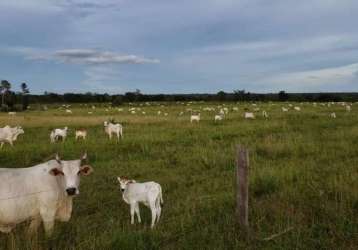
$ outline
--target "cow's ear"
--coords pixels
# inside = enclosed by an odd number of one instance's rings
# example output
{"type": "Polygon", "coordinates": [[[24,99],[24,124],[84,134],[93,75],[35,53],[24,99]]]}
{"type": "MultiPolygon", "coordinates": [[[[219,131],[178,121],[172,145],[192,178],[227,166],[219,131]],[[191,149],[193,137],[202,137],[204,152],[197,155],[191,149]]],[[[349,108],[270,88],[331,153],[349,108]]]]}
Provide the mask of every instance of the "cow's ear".
{"type": "Polygon", "coordinates": [[[118,182],[121,182],[121,178],[119,177],[117,177],[118,182]]]}
{"type": "Polygon", "coordinates": [[[64,173],[60,170],[58,168],[54,168],[50,170],[49,173],[50,174],[54,176],[64,175],[64,173]]]}
{"type": "Polygon", "coordinates": [[[89,165],[83,165],[85,166],[81,166],[80,169],[79,174],[87,176],[88,175],[92,173],[93,172],[93,168],[89,165]]]}

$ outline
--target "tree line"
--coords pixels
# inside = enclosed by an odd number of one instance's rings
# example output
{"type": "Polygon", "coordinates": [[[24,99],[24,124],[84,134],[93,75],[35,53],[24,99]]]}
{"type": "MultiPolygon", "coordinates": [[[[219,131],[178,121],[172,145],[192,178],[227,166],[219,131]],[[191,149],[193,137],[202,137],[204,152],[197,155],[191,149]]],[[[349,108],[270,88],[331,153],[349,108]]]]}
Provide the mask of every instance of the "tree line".
{"type": "Polygon", "coordinates": [[[161,102],[194,101],[229,102],[249,102],[260,101],[262,102],[275,101],[320,102],[337,101],[358,102],[358,93],[286,93],[284,90],[277,93],[253,93],[242,90],[236,90],[229,92],[220,91],[215,94],[144,94],[139,90],[122,94],[102,94],[89,92],[85,93],[69,93],[61,94],[49,92],[45,92],[42,94],[31,94],[29,88],[25,82],[20,84],[20,91],[16,92],[12,90],[12,84],[6,80],[2,80],[0,85],[1,103],[1,111],[16,111],[27,110],[29,103],[40,104],[63,103],[110,103],[114,106],[118,106],[130,102],[161,102]]]}

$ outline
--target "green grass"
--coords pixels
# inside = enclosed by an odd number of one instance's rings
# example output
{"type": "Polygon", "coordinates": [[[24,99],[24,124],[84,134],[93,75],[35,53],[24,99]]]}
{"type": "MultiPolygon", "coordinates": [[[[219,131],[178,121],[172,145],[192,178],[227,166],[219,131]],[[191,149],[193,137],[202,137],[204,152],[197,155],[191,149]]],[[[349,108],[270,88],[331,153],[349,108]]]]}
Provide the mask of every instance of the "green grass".
{"type": "Polygon", "coordinates": [[[81,178],[81,194],[74,200],[74,211],[69,223],[56,223],[54,236],[50,239],[45,239],[42,227],[38,236],[30,242],[26,237],[26,223],[18,225],[11,235],[0,234],[0,249],[111,249],[357,249],[358,242],[358,105],[353,105],[352,112],[348,113],[340,105],[314,107],[310,104],[302,104],[302,112],[281,113],[281,107],[288,104],[257,104],[261,109],[268,111],[270,117],[266,120],[261,117],[261,111],[257,113],[257,120],[243,120],[244,108],[254,109],[250,104],[226,104],[227,107],[238,106],[239,112],[230,111],[223,122],[217,123],[213,121],[215,112],[202,112],[202,121],[198,124],[190,124],[188,111],[182,116],[178,116],[179,112],[190,108],[194,110],[223,104],[196,103],[189,105],[178,103],[162,107],[157,104],[149,106],[142,105],[135,115],[128,113],[129,106],[124,106],[122,112],[112,109],[106,112],[104,106],[94,110],[84,106],[72,106],[73,114],[68,114],[54,106],[50,106],[48,111],[29,111],[10,118],[7,114],[0,114],[0,125],[23,125],[26,134],[21,135],[13,148],[7,145],[0,152],[0,167],[22,167],[36,165],[58,151],[64,159],[78,158],[83,151],[88,151],[89,161],[95,171],[91,176],[81,178]],[[139,181],[153,180],[161,184],[163,189],[164,203],[161,220],[154,230],[149,230],[150,214],[147,208],[141,207],[143,224],[130,226],[129,207],[122,200],[116,180],[117,175],[124,175],[139,181]],[[237,144],[245,145],[250,151],[250,236],[247,241],[238,228],[235,212],[235,153],[237,144]],[[112,117],[124,124],[124,139],[119,142],[108,140],[103,131],[103,120],[112,117]],[[65,143],[49,144],[50,129],[67,125],[71,129],[69,138],[65,143]],[[89,136],[87,142],[74,142],[74,130],[80,127],[88,128],[89,136]],[[270,241],[261,240],[290,227],[294,229],[270,241]],[[329,118],[328,113],[335,111],[338,119],[329,118]],[[158,110],[169,113],[167,117],[157,115],[158,110]]]}

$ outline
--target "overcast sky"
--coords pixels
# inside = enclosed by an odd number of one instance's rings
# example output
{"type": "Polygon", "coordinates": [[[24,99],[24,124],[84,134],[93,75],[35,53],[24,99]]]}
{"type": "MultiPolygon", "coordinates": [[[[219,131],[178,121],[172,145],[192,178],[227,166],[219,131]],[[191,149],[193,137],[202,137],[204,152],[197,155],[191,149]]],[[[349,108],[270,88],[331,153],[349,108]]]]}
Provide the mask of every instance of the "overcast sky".
{"type": "Polygon", "coordinates": [[[214,93],[221,90],[230,92],[238,88],[253,92],[273,92],[284,90],[289,92],[358,91],[358,0],[145,0],[0,0],[0,79],[8,79],[17,89],[21,82],[27,82],[33,93],[54,92],[77,92],[122,93],[139,89],[144,93],[184,93],[201,92],[214,93]]]}

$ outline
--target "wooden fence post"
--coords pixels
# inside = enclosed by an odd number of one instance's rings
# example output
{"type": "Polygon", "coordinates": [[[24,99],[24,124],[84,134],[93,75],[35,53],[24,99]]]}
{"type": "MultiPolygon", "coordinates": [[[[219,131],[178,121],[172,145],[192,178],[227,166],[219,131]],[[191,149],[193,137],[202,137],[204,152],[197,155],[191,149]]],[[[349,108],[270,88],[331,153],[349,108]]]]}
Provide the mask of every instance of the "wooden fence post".
{"type": "Polygon", "coordinates": [[[248,191],[249,181],[248,177],[249,171],[249,157],[248,150],[242,146],[238,144],[237,151],[237,159],[236,182],[236,190],[237,212],[240,229],[242,229],[247,232],[249,227],[248,214],[248,191]]]}

